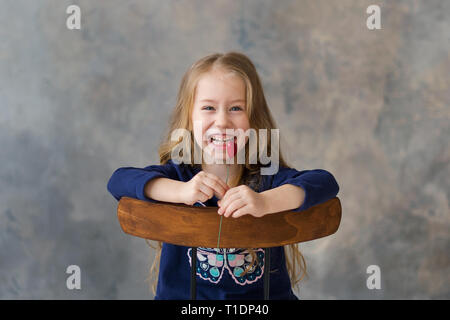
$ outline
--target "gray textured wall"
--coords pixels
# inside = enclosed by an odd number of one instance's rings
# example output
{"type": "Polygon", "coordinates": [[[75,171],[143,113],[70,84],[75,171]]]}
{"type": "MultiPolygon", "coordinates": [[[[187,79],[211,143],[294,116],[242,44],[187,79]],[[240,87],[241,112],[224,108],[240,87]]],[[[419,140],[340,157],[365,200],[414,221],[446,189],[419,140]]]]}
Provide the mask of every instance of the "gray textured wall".
{"type": "Polygon", "coordinates": [[[298,170],[320,168],[332,171],[340,185],[344,216],[340,229],[334,236],[301,245],[308,264],[309,276],[298,293],[305,299],[347,299],[450,298],[449,192],[450,82],[450,1],[374,1],[345,0],[341,1],[86,1],[64,0],[32,1],[2,0],[0,7],[0,298],[5,299],[131,299],[153,299],[145,281],[151,256],[145,241],[123,234],[116,218],[116,200],[107,192],[106,184],[114,169],[123,166],[143,167],[158,162],[157,147],[171,111],[182,74],[191,63],[209,53],[236,50],[246,53],[255,63],[262,79],[267,99],[286,141],[287,158],[298,170]],[[66,29],[66,7],[71,4],[80,5],[82,12],[82,30],[66,29]],[[366,27],[366,7],[371,4],[380,4],[382,30],[369,31],[366,27]],[[66,266],[77,264],[82,270],[81,290],[66,289],[66,266]],[[381,290],[368,290],[366,267],[374,264],[381,268],[381,290]]]}

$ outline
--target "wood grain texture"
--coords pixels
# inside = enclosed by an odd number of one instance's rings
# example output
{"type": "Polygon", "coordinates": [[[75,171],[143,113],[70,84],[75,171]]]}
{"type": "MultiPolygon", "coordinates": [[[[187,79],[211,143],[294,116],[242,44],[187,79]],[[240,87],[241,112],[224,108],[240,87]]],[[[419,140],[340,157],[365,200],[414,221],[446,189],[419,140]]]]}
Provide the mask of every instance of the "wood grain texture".
{"type": "MultiPolygon", "coordinates": [[[[142,238],[191,247],[199,247],[216,248],[217,245],[220,217],[217,213],[217,207],[200,207],[161,202],[155,203],[126,197],[122,197],[118,205],[117,214],[122,229],[125,233],[142,238]]],[[[246,248],[273,247],[308,241],[328,236],[336,232],[340,224],[341,216],[341,203],[338,197],[300,212],[286,211],[267,215],[261,218],[257,218],[248,215],[237,218],[223,218],[220,243],[219,248],[246,248]]]]}

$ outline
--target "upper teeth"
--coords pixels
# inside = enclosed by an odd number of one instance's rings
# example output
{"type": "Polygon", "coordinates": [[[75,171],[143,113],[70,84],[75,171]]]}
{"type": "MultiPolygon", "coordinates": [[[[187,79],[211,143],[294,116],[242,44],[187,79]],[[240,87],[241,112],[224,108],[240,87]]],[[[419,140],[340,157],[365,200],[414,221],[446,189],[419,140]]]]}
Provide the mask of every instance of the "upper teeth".
{"type": "Polygon", "coordinates": [[[231,137],[224,139],[220,137],[212,137],[211,139],[214,141],[226,142],[229,141],[234,140],[234,137],[231,137]]]}

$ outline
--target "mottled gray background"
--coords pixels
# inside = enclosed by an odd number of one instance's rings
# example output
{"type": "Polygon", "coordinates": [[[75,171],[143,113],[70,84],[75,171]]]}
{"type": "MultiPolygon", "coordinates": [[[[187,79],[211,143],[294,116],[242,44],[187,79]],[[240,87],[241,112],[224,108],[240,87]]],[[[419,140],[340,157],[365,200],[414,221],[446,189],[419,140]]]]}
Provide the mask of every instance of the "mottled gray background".
{"type": "Polygon", "coordinates": [[[122,166],[144,167],[158,162],[157,148],[168,120],[182,75],[193,62],[209,53],[237,50],[247,54],[255,63],[262,79],[269,105],[285,139],[284,149],[291,164],[299,170],[321,168],[331,171],[340,183],[343,218],[339,231],[333,236],[300,245],[308,263],[309,277],[297,293],[304,299],[387,299],[450,298],[449,192],[450,82],[450,1],[362,1],[358,0],[332,1],[87,1],[64,0],[32,1],[2,0],[0,7],[0,299],[153,299],[145,280],[153,256],[144,240],[125,235],[121,230],[116,217],[117,201],[107,192],[106,183],[115,169],[122,166]],[[82,12],[82,30],[66,29],[66,7],[71,4],[80,5],[82,12]],[[366,7],[371,4],[380,4],[382,30],[369,31],[366,26],[366,7]],[[66,289],[66,266],[77,264],[82,270],[81,290],[66,289]],[[381,290],[368,290],[366,267],[375,264],[381,268],[381,290]]]}

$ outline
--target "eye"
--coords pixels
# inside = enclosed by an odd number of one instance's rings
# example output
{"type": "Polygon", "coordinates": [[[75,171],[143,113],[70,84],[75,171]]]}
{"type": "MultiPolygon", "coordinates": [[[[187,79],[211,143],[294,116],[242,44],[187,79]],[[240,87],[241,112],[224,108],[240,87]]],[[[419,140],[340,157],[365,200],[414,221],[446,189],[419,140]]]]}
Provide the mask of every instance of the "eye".
{"type": "Polygon", "coordinates": [[[203,110],[207,110],[207,111],[215,109],[211,106],[205,106],[201,109],[203,110]],[[208,109],[208,108],[212,108],[213,109],[208,109]]]}
{"type": "Polygon", "coordinates": [[[239,108],[237,110],[235,109],[235,111],[244,110],[239,106],[234,106],[230,109],[236,108],[239,108]]]}

